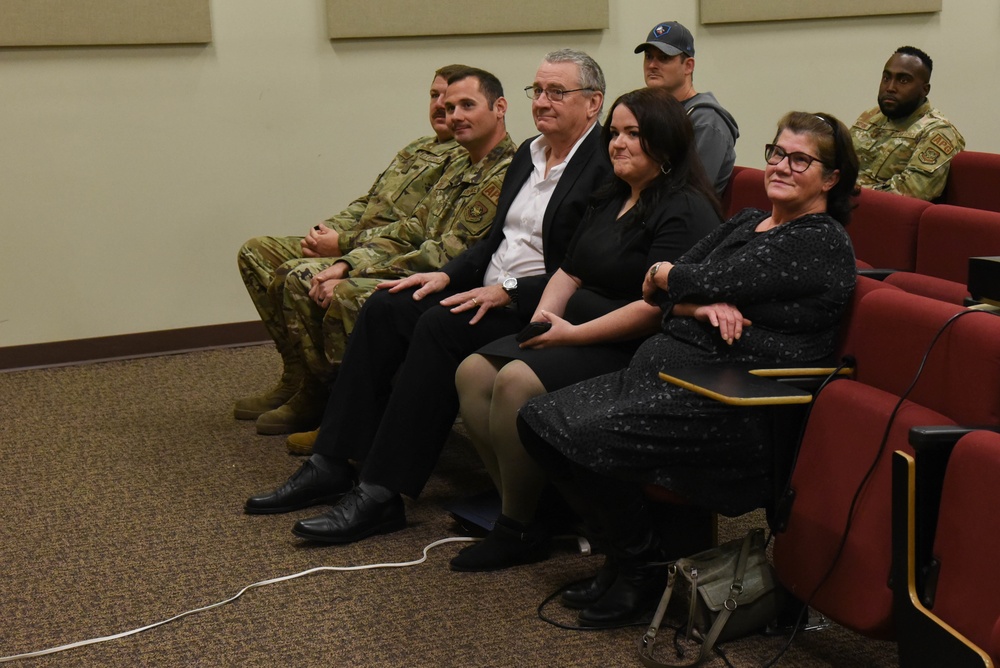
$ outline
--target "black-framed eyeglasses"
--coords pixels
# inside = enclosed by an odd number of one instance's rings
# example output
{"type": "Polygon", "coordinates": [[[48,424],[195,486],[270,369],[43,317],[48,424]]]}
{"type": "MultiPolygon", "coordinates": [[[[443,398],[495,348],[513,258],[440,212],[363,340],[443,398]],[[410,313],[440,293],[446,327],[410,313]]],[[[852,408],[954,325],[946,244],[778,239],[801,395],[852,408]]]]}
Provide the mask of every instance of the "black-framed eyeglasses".
{"type": "Polygon", "coordinates": [[[804,172],[815,162],[823,164],[820,159],[802,152],[787,152],[779,146],[774,144],[765,144],[765,159],[768,164],[775,166],[781,163],[787,157],[789,161],[789,167],[793,172],[800,173],[804,172]]]}
{"type": "Polygon", "coordinates": [[[523,89],[527,97],[532,100],[538,100],[544,92],[550,102],[561,102],[564,98],[566,94],[582,91],[594,91],[594,89],[589,87],[580,88],[576,89],[564,90],[556,88],[550,89],[544,89],[538,86],[528,86],[523,89]]]}

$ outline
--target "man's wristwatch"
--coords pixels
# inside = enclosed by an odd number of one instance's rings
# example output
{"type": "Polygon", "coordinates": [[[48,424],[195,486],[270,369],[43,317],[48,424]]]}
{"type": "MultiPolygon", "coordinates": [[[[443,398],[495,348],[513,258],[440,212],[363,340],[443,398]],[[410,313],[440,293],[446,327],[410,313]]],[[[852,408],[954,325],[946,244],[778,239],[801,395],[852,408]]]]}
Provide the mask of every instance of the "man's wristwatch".
{"type": "Polygon", "coordinates": [[[512,277],[508,277],[503,281],[502,286],[503,289],[511,300],[511,302],[516,304],[518,300],[518,282],[516,278],[512,277]]]}

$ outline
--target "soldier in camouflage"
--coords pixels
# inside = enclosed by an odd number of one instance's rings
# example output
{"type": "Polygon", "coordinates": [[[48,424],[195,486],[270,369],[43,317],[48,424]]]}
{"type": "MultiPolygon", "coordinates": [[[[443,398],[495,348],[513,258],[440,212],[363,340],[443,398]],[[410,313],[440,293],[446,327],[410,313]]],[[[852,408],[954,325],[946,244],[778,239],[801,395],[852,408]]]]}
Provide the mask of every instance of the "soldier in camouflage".
{"type": "Polygon", "coordinates": [[[879,86],[878,107],[862,113],[851,129],[853,141],[860,163],[858,185],[930,201],[941,195],[946,183],[951,159],[966,146],[964,139],[954,126],[936,109],[932,108],[927,98],[933,64],[929,56],[919,49],[909,46],[899,47],[886,63],[879,86]]]}
{"type": "Polygon", "coordinates": [[[449,65],[436,71],[430,90],[429,119],[434,135],[419,138],[403,148],[365,194],[354,201],[345,209],[312,229],[306,236],[278,237],[268,236],[252,238],[240,248],[237,260],[241,277],[269,334],[275,342],[283,361],[283,375],[277,386],[266,394],[237,400],[234,413],[237,419],[256,420],[261,414],[281,406],[299,390],[306,370],[288,339],[284,321],[283,298],[285,277],[294,269],[310,266],[317,272],[332,264],[333,260],[376,237],[380,228],[408,218],[441,177],[450,161],[467,153],[453,138],[447,122],[443,100],[448,78],[467,67],[460,65],[449,65]]]}
{"type": "Polygon", "coordinates": [[[259,433],[283,433],[316,427],[326,402],[326,389],[341,358],[363,302],[383,280],[404,277],[416,272],[436,270],[487,234],[493,222],[504,174],[516,147],[505,130],[506,101],[499,81],[490,73],[470,67],[450,77],[445,99],[448,126],[467,153],[452,160],[442,177],[409,217],[360,236],[365,238],[353,250],[331,260],[326,269],[297,263],[285,275],[282,306],[287,339],[306,370],[300,391],[281,406],[257,417],[257,428],[259,433]]]}

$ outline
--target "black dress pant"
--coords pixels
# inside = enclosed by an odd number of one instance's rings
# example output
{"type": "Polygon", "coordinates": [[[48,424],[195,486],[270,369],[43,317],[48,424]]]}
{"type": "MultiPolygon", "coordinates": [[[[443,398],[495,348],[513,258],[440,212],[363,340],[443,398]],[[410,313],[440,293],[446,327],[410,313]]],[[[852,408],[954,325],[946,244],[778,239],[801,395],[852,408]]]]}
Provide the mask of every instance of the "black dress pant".
{"type": "Polygon", "coordinates": [[[462,360],[490,341],[519,331],[527,323],[512,309],[492,309],[475,325],[468,324],[477,310],[454,314],[437,302],[453,293],[445,290],[414,302],[411,290],[397,293],[378,291],[367,300],[360,313],[330,395],[314,452],[334,458],[364,461],[360,480],[380,485],[415,498],[420,493],[433,470],[459,409],[454,374],[462,360]]]}

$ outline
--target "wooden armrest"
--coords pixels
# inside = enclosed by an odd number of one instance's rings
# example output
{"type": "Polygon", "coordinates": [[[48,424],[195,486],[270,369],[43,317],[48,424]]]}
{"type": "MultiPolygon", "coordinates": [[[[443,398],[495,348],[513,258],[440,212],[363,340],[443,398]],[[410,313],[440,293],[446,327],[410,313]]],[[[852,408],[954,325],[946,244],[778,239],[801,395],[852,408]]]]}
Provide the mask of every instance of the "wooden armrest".
{"type": "Polygon", "coordinates": [[[766,375],[752,373],[748,366],[709,366],[707,367],[691,367],[662,370],[658,376],[665,381],[728,405],[745,406],[804,404],[812,401],[812,392],[786,384],[766,375]]]}

